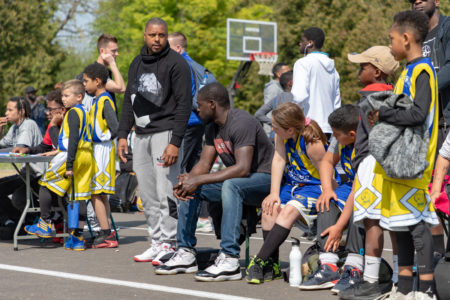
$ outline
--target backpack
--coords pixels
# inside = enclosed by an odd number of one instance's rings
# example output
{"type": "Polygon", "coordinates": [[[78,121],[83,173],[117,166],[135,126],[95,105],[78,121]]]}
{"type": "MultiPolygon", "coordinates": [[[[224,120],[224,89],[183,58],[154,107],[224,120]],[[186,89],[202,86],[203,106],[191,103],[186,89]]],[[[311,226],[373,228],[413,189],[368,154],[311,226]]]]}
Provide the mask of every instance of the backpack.
{"type": "Polygon", "coordinates": [[[116,185],[115,194],[109,197],[110,206],[112,211],[125,212],[129,211],[131,207],[134,202],[137,192],[137,181],[136,176],[132,173],[121,173],[116,179],[116,185]]]}
{"type": "Polygon", "coordinates": [[[193,75],[196,87],[195,94],[193,97],[193,108],[196,109],[197,107],[197,95],[200,88],[200,86],[203,82],[206,74],[207,76],[207,80],[205,85],[208,84],[212,83],[217,82],[217,81],[213,74],[207,69],[195,61],[193,60],[189,60],[191,61],[188,61],[190,67],[193,75]]]}

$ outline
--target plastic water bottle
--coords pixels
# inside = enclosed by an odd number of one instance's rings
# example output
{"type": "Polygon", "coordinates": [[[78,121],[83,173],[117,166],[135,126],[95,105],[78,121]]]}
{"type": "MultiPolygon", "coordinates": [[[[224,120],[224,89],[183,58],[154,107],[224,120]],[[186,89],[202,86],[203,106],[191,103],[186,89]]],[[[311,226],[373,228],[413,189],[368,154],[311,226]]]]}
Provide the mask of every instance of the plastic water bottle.
{"type": "Polygon", "coordinates": [[[201,90],[206,84],[207,86],[208,80],[208,74],[205,72],[203,80],[200,82],[199,86],[199,90],[201,90]]]}
{"type": "Polygon", "coordinates": [[[289,267],[290,272],[289,275],[289,282],[290,286],[294,287],[298,287],[302,282],[301,267],[302,254],[299,248],[300,244],[299,240],[295,238],[292,238],[293,242],[292,243],[292,247],[291,251],[289,255],[290,266],[289,267]]]}

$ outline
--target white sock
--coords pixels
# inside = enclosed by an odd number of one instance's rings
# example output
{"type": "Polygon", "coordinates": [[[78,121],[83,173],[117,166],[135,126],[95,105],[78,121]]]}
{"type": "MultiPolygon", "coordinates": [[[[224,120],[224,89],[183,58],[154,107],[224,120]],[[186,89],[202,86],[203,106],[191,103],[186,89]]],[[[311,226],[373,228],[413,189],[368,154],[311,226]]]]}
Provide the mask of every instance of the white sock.
{"type": "Polygon", "coordinates": [[[395,283],[399,282],[398,281],[398,255],[393,255],[393,270],[392,281],[395,283]]]}
{"type": "Polygon", "coordinates": [[[337,254],[328,252],[324,253],[325,252],[320,252],[319,255],[319,260],[322,264],[329,263],[327,264],[337,265],[339,258],[337,254]]]}
{"type": "Polygon", "coordinates": [[[349,265],[360,270],[361,271],[363,271],[364,265],[363,259],[364,261],[364,259],[362,255],[353,253],[349,253],[347,257],[344,265],[349,265]]]}
{"type": "Polygon", "coordinates": [[[364,279],[364,281],[367,281],[371,283],[377,282],[379,277],[379,271],[380,267],[381,259],[380,257],[376,257],[365,255],[364,279]]]}

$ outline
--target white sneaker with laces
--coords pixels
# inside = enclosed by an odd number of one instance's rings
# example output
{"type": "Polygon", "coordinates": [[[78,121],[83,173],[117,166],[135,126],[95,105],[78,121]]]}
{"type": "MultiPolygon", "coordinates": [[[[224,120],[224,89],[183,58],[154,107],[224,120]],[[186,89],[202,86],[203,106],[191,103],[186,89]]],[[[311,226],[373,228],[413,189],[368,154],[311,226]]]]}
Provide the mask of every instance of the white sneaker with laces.
{"type": "Polygon", "coordinates": [[[175,251],[171,244],[167,243],[162,243],[160,249],[160,251],[153,260],[152,263],[153,266],[158,266],[163,264],[164,262],[160,260],[167,255],[171,253],[173,254],[175,251]]]}
{"type": "Polygon", "coordinates": [[[185,248],[179,248],[169,260],[163,264],[155,268],[155,273],[161,275],[171,275],[179,273],[193,273],[198,271],[198,267],[197,265],[196,258],[194,250],[185,248]]]}
{"type": "Polygon", "coordinates": [[[215,281],[242,280],[242,275],[239,262],[239,258],[232,257],[226,254],[221,252],[216,259],[214,264],[202,271],[197,272],[194,277],[197,281],[204,281],[208,282],[215,281]]]}
{"type": "Polygon", "coordinates": [[[199,232],[208,233],[213,231],[213,227],[210,220],[207,220],[203,221],[201,220],[197,222],[197,225],[196,232],[199,232]]]}
{"type": "Polygon", "coordinates": [[[134,256],[134,261],[139,262],[152,262],[156,257],[160,251],[161,249],[161,244],[159,243],[152,242],[151,247],[141,254],[134,256]]]}

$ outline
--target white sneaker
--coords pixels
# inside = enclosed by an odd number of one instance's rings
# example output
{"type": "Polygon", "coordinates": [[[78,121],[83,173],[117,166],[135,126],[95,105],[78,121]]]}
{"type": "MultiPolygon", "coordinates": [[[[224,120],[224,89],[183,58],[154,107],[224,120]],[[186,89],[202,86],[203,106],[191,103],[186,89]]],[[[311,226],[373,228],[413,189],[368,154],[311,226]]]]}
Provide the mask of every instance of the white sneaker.
{"type": "Polygon", "coordinates": [[[141,254],[134,256],[134,261],[139,262],[152,262],[161,250],[161,244],[152,242],[151,247],[141,254]]]}
{"type": "Polygon", "coordinates": [[[155,273],[162,275],[171,275],[179,273],[193,273],[198,271],[198,267],[197,265],[196,258],[194,250],[189,249],[185,248],[179,248],[169,260],[162,265],[155,268],[155,273]]]}
{"type": "Polygon", "coordinates": [[[429,294],[421,292],[416,291],[415,294],[415,300],[436,300],[436,294],[435,296],[434,294],[432,298],[429,294]]]}
{"type": "Polygon", "coordinates": [[[199,232],[208,233],[213,231],[213,227],[210,220],[205,220],[203,221],[201,220],[197,222],[197,225],[196,232],[199,232]]]}
{"type": "Polygon", "coordinates": [[[242,275],[239,262],[239,258],[235,258],[227,255],[224,253],[220,253],[216,259],[214,264],[202,271],[197,272],[194,277],[196,280],[209,282],[212,281],[241,280],[242,279],[242,275]]]}
{"type": "Polygon", "coordinates": [[[153,260],[152,263],[153,266],[157,266],[161,265],[169,259],[165,257],[167,255],[175,253],[175,249],[173,248],[171,244],[167,243],[162,243],[160,249],[160,251],[153,260]]]}

